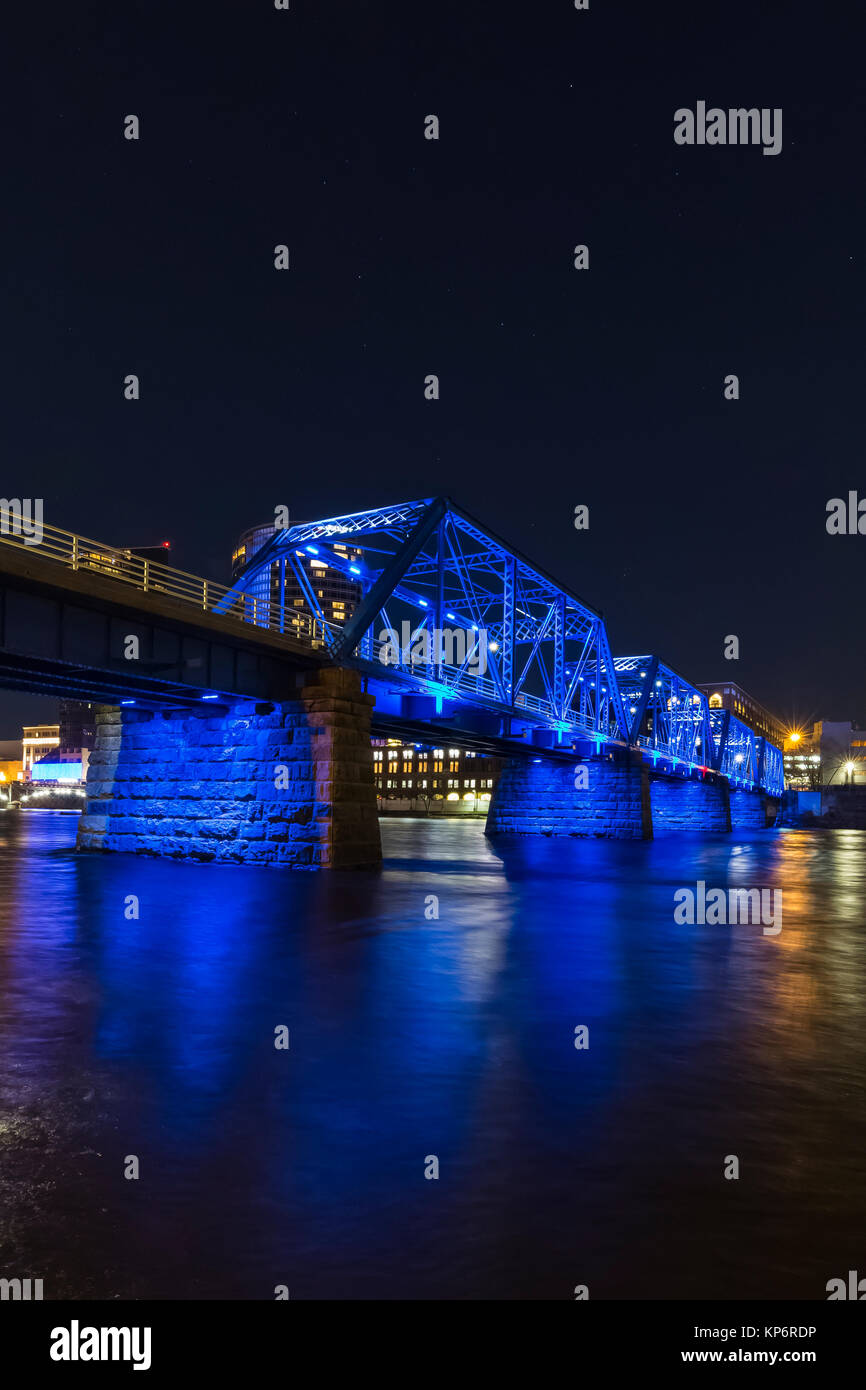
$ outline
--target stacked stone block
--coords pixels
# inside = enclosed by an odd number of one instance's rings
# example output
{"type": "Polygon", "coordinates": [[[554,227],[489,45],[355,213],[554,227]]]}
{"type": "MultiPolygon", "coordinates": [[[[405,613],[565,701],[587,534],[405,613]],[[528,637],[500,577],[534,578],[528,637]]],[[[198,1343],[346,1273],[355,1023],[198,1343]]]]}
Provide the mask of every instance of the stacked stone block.
{"type": "Polygon", "coordinates": [[[773,822],[778,806],[778,801],[767,797],[764,793],[731,787],[730,792],[730,803],[731,825],[733,830],[765,829],[773,822]]]}
{"type": "Polygon", "coordinates": [[[372,697],[361,693],[359,676],[353,671],[324,668],[312,674],[296,699],[273,704],[238,702],[223,710],[142,712],[132,708],[104,708],[97,712],[97,734],[88,769],[86,807],[79,824],[78,849],[134,852],[188,860],[285,865],[298,868],[369,868],[382,862],[370,739],[372,697]]]}
{"type": "Polygon", "coordinates": [[[652,837],[649,788],[646,770],[637,755],[624,754],[613,759],[601,758],[572,763],[549,759],[517,758],[507,763],[492,796],[485,834],[537,834],[549,836],[589,836],[630,839],[647,839],[652,837]]]}
{"type": "Polygon", "coordinates": [[[683,778],[652,778],[651,783],[651,802],[654,834],[685,832],[703,833],[712,832],[729,833],[731,826],[727,784],[683,778]]]}

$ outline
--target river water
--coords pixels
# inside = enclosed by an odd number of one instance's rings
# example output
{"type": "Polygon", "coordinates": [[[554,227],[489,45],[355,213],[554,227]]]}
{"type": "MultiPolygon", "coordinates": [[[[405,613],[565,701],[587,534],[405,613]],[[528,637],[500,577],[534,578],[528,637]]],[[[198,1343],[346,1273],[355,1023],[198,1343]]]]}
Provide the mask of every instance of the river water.
{"type": "Polygon", "coordinates": [[[526,839],[492,844],[477,821],[388,820],[382,825],[386,861],[380,874],[320,874],[73,853],[76,817],[57,812],[0,815],[0,1273],[43,1279],[45,1298],[272,1298],[279,1284],[294,1298],[573,1298],[579,1284],[594,1298],[826,1298],[826,1280],[866,1266],[866,898],[866,831],[792,831],[712,838],[671,837],[651,843],[526,839]],[[674,921],[674,892],[697,883],[782,889],[782,932],[768,936],[760,926],[687,926],[674,921]],[[290,1030],[288,1050],[273,1046],[280,1025],[290,1030]],[[579,1026],[588,1027],[588,1049],[574,1047],[579,1026]],[[140,1177],[124,1177],[135,1155],[140,1177]]]}

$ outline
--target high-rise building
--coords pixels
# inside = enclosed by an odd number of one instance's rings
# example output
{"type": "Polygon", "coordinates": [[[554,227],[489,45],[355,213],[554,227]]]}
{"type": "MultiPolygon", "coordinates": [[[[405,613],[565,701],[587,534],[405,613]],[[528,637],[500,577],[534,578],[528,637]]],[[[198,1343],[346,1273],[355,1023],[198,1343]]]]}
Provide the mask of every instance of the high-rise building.
{"type": "MultiPolygon", "coordinates": [[[[282,630],[290,634],[293,630],[300,634],[318,614],[313,613],[308,599],[291,566],[283,559],[277,559],[264,571],[255,577],[248,591],[247,614],[249,620],[273,628],[278,628],[282,593],[284,613],[282,630]]],[[[318,558],[310,549],[297,548],[292,557],[302,569],[326,622],[341,626],[349,619],[362,594],[361,584],[330,564],[318,558]]],[[[232,557],[232,579],[236,580],[242,570],[275,533],[275,526],[271,523],[250,528],[241,535],[232,557]]],[[[347,565],[357,563],[362,553],[348,544],[334,544],[333,550],[347,565]]]]}

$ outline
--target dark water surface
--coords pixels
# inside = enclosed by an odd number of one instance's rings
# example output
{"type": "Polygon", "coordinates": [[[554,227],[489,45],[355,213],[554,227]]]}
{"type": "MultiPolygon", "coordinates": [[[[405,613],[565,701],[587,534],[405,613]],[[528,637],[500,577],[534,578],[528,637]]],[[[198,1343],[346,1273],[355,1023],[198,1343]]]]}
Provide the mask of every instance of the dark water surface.
{"type": "Polygon", "coordinates": [[[826,1298],[826,1280],[866,1266],[866,831],[793,832],[634,844],[578,840],[487,842],[479,822],[385,821],[385,867],[380,874],[326,874],[184,864],[122,856],[75,856],[75,816],[27,812],[0,816],[0,1271],[44,1279],[45,1297],[271,1298],[278,1283],[295,1298],[567,1298],[583,1282],[593,1298],[826,1298]],[[673,919],[674,889],[706,883],[783,888],[782,933],[770,938],[757,927],[678,926],[673,919]],[[575,1025],[589,1025],[589,1051],[574,1049],[575,1025]],[[290,1028],[290,1051],[274,1050],[274,1028],[290,1028]],[[123,1178],[125,1156],[139,1156],[140,1180],[123,1178]],[[726,1155],[739,1156],[740,1180],[723,1178],[726,1155]],[[424,1180],[425,1156],[439,1157],[439,1181],[424,1180]],[[124,919],[126,895],[140,897],[140,919],[124,919]],[[424,918],[427,895],[438,895],[438,921],[424,918]]]}

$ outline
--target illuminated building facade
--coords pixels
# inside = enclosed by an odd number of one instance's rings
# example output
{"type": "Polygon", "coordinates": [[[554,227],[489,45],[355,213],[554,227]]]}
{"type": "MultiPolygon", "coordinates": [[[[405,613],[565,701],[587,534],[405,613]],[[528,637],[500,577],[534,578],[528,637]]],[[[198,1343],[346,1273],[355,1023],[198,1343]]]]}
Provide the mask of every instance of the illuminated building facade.
{"type": "Polygon", "coordinates": [[[710,708],[728,710],[757,734],[767,739],[780,749],[784,744],[786,733],[783,723],[741,687],[729,680],[713,684],[696,683],[696,688],[707,694],[710,708]]]}
{"type": "Polygon", "coordinates": [[[823,778],[822,753],[822,721],[816,721],[810,731],[802,730],[792,730],[787,733],[783,747],[783,758],[786,788],[790,790],[803,791],[814,790],[821,786],[823,778]]]}
{"type": "Polygon", "coordinates": [[[58,751],[47,755],[33,764],[30,770],[30,780],[34,783],[40,782],[61,783],[79,783],[86,779],[87,763],[89,759],[89,750],[85,749],[77,753],[71,750],[58,751]]]}
{"type": "Polygon", "coordinates": [[[416,800],[471,803],[485,813],[501,769],[502,759],[494,756],[462,749],[454,745],[441,747],[404,743],[399,740],[374,738],[372,742],[375,782],[380,800],[416,800]]]}
{"type": "Polygon", "coordinates": [[[48,752],[60,747],[60,724],[42,724],[34,726],[24,726],[22,730],[22,767],[25,779],[29,779],[34,763],[45,756],[48,752]]]}

